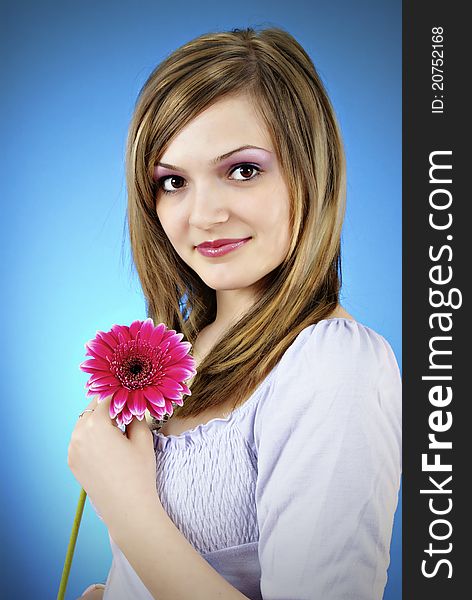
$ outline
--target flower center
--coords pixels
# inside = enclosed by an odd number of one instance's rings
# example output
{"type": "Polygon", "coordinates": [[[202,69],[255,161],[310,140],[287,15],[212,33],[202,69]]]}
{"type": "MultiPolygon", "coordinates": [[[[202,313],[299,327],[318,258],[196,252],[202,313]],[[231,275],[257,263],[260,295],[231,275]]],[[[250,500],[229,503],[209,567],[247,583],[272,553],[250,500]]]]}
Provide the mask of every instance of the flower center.
{"type": "Polygon", "coordinates": [[[120,382],[122,386],[129,390],[140,389],[158,382],[161,378],[163,374],[163,369],[167,352],[167,348],[162,348],[150,346],[148,342],[138,339],[119,344],[115,349],[114,356],[109,360],[110,370],[113,374],[120,382]]]}
{"type": "Polygon", "coordinates": [[[134,375],[138,375],[143,369],[143,365],[141,361],[142,360],[136,359],[129,361],[129,369],[130,373],[134,375]]]}

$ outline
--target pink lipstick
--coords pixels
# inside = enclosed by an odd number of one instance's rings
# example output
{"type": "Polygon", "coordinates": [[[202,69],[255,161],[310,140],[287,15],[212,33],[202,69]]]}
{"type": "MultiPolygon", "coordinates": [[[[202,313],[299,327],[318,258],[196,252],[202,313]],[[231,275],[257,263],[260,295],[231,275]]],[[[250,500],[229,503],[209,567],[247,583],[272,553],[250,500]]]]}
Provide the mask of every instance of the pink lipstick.
{"type": "Polygon", "coordinates": [[[252,238],[248,237],[249,238],[231,239],[221,239],[213,241],[209,241],[199,244],[196,248],[203,256],[212,257],[217,257],[222,256],[240,247],[252,238]]]}

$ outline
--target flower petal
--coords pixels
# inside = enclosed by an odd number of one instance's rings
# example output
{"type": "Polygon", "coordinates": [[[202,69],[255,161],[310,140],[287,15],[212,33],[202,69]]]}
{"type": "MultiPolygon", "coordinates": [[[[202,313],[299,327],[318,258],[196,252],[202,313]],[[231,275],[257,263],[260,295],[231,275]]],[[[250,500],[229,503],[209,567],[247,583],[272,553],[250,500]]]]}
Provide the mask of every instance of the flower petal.
{"type": "Polygon", "coordinates": [[[117,410],[121,411],[123,407],[127,402],[128,398],[130,392],[126,389],[122,387],[121,387],[114,393],[113,397],[112,402],[116,406],[117,410]]]}
{"type": "Polygon", "coordinates": [[[101,340],[97,341],[94,339],[86,343],[85,346],[88,351],[88,353],[97,358],[101,358],[105,360],[112,356],[113,352],[108,345],[101,340]]]}
{"type": "Polygon", "coordinates": [[[97,336],[105,341],[112,350],[118,345],[118,338],[114,336],[111,332],[97,331],[97,336]]]}
{"type": "Polygon", "coordinates": [[[91,383],[96,384],[101,386],[107,384],[105,385],[114,386],[120,386],[120,382],[111,374],[109,374],[104,377],[100,377],[99,379],[94,379],[91,383]]]}
{"type": "Polygon", "coordinates": [[[184,368],[179,364],[177,364],[172,366],[165,369],[166,376],[171,378],[179,382],[185,380],[194,374],[190,369],[184,368]]]}
{"type": "Polygon", "coordinates": [[[136,321],[133,321],[129,328],[129,332],[132,339],[135,339],[138,331],[140,330],[142,323],[142,321],[138,320],[134,320],[136,321]]]}
{"type": "Polygon", "coordinates": [[[196,370],[196,362],[193,356],[191,355],[186,355],[181,361],[181,362],[179,366],[186,368],[192,369],[194,375],[197,371],[196,370]]]}
{"type": "Polygon", "coordinates": [[[148,408],[150,415],[159,420],[161,420],[165,414],[165,409],[156,407],[154,405],[150,405],[148,408]]]}
{"type": "Polygon", "coordinates": [[[176,363],[180,360],[186,355],[188,354],[191,345],[187,342],[180,342],[178,346],[170,349],[168,355],[172,357],[168,364],[172,365],[176,363]]]}
{"type": "Polygon", "coordinates": [[[133,416],[129,410],[128,409],[126,405],[125,405],[121,413],[123,422],[126,426],[127,425],[132,421],[133,417],[133,416]]]}
{"type": "Polygon", "coordinates": [[[109,363],[100,359],[93,358],[83,362],[79,365],[80,369],[86,372],[93,373],[100,371],[105,371],[109,372],[110,368],[109,363]]]}
{"type": "Polygon", "coordinates": [[[154,347],[157,347],[160,343],[163,337],[166,330],[166,326],[162,323],[155,327],[149,339],[149,344],[154,347]]]}
{"type": "Polygon", "coordinates": [[[185,342],[187,341],[182,342],[180,341],[183,336],[183,334],[179,334],[175,333],[165,340],[170,342],[170,351],[172,351],[180,347],[187,347],[185,346],[191,347],[191,346],[190,342],[185,342]]]}
{"type": "MultiPolygon", "coordinates": [[[[92,373],[86,384],[88,386],[95,382],[98,382],[111,376],[110,372],[103,371],[99,371],[92,373]]],[[[118,380],[115,380],[117,384],[118,384],[118,380]]]]}
{"type": "Polygon", "coordinates": [[[176,332],[175,330],[171,330],[167,329],[164,333],[161,343],[166,343],[170,344],[172,340],[173,339],[171,339],[176,332]]]}
{"type": "Polygon", "coordinates": [[[191,392],[187,385],[186,385],[182,382],[180,384],[182,388],[182,393],[186,394],[187,395],[191,395],[191,392]]]}
{"type": "Polygon", "coordinates": [[[116,406],[113,401],[110,403],[109,410],[109,415],[111,419],[114,419],[120,412],[120,411],[116,406]]]}
{"type": "Polygon", "coordinates": [[[134,415],[140,415],[144,413],[147,407],[146,402],[143,396],[141,389],[131,391],[127,403],[130,412],[134,415]]]}
{"type": "Polygon", "coordinates": [[[116,335],[118,340],[120,341],[120,343],[124,342],[129,341],[132,339],[129,332],[129,328],[127,326],[117,325],[116,324],[112,326],[111,331],[116,335]]]}
{"type": "Polygon", "coordinates": [[[144,341],[149,341],[150,338],[154,330],[154,324],[152,318],[147,318],[143,323],[141,326],[140,331],[140,339],[144,341]]]}
{"type": "Polygon", "coordinates": [[[143,392],[144,396],[147,400],[149,402],[155,406],[160,407],[165,406],[165,402],[164,397],[161,391],[155,386],[149,386],[145,388],[144,387],[143,392]]]}
{"type": "Polygon", "coordinates": [[[116,342],[112,342],[112,345],[108,344],[106,340],[99,334],[103,332],[97,331],[95,338],[91,341],[101,344],[104,347],[111,353],[113,353],[116,346],[116,342]]]}
{"type": "Polygon", "coordinates": [[[173,392],[181,390],[179,383],[175,379],[168,377],[166,373],[159,382],[158,386],[160,390],[164,395],[168,390],[173,392]]]}
{"type": "Polygon", "coordinates": [[[96,384],[92,383],[89,387],[89,391],[91,391],[97,393],[97,394],[103,391],[107,391],[109,395],[111,395],[115,392],[116,388],[116,386],[109,385],[104,385],[96,384]]]}
{"type": "Polygon", "coordinates": [[[176,391],[174,390],[164,389],[160,388],[161,392],[162,392],[165,399],[172,400],[176,400],[181,398],[182,396],[180,389],[176,391]]]}

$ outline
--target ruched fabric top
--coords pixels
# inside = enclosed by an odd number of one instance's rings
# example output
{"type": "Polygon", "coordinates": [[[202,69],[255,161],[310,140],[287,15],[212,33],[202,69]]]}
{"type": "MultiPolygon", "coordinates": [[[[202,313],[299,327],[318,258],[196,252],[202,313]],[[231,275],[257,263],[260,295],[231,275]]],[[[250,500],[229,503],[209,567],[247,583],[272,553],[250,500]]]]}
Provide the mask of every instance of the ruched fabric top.
{"type": "MultiPolygon", "coordinates": [[[[401,377],[395,356],[387,340],[367,326],[344,318],[330,318],[303,329],[274,368],[246,402],[225,418],[216,418],[176,436],[153,431],[157,465],[157,489],[164,508],[188,541],[219,573],[251,600],[381,600],[385,586],[394,513],[397,505],[401,471],[401,377]]],[[[153,598],[110,535],[113,560],[106,583],[104,600],[149,600],[153,598]]]]}

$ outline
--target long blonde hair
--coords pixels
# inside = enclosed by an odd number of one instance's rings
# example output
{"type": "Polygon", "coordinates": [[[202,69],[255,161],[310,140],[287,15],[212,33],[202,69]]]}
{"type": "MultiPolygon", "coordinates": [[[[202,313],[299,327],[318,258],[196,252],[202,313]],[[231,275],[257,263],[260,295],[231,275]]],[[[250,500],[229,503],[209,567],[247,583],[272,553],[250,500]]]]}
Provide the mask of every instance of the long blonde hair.
{"type": "Polygon", "coordinates": [[[183,334],[193,344],[199,332],[216,318],[216,293],[178,256],[164,232],[156,213],[153,169],[176,134],[202,111],[224,96],[243,93],[252,98],[270,133],[290,194],[291,243],[284,261],[260,282],[260,293],[250,310],[229,328],[202,361],[191,385],[191,395],[184,398],[184,405],[175,407],[174,413],[181,417],[194,416],[231,398],[233,408],[244,402],[273,368],[301,330],[329,316],[338,305],[341,276],[340,238],[345,209],[345,162],[341,139],[333,109],[323,85],[308,54],[290,34],[279,28],[254,29],[249,28],[201,35],[177,49],[155,68],[139,93],[129,130],[126,159],[127,163],[128,219],[132,255],[145,297],[147,314],[157,324],[161,322],[183,334]]]}

